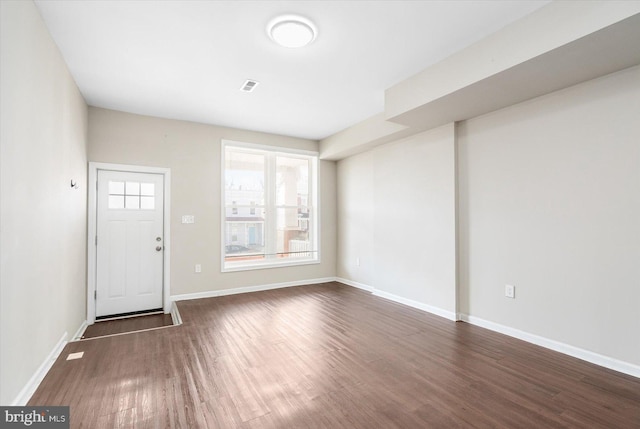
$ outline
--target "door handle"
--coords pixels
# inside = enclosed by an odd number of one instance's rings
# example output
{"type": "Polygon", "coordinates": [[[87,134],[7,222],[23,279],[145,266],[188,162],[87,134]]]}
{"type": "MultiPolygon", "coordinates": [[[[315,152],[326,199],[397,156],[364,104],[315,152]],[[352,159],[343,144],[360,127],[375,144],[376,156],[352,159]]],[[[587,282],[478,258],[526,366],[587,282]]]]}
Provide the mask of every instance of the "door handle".
{"type": "Polygon", "coordinates": [[[162,246],[157,246],[156,249],[156,251],[161,251],[162,250],[162,246]]]}

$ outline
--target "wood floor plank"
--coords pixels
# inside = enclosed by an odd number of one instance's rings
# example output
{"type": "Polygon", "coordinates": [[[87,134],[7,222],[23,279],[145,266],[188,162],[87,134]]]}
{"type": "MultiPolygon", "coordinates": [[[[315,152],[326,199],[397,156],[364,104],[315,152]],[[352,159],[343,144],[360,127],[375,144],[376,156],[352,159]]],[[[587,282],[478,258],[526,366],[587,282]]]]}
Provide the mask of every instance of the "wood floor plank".
{"type": "Polygon", "coordinates": [[[172,318],[170,314],[155,314],[151,315],[145,315],[115,320],[99,321],[87,327],[81,338],[84,339],[89,339],[111,335],[126,333],[172,326],[173,322],[172,318]]]}
{"type": "Polygon", "coordinates": [[[69,343],[28,403],[32,405],[70,405],[72,428],[444,428],[640,428],[640,380],[477,327],[440,318],[337,283],[329,283],[246,294],[179,302],[183,326],[69,343]],[[66,361],[67,354],[84,350],[83,359],[66,361]]]}

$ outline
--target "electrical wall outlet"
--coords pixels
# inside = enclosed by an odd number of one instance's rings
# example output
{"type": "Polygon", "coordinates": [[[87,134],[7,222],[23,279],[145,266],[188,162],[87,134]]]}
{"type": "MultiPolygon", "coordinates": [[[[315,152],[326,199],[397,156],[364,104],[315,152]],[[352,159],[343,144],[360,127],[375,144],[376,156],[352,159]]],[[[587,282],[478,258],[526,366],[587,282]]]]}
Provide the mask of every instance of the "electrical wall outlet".
{"type": "Polygon", "coordinates": [[[201,273],[202,270],[201,265],[202,264],[196,264],[195,267],[195,273],[201,273]]]}
{"type": "Polygon", "coordinates": [[[509,298],[515,298],[515,287],[516,286],[507,284],[506,286],[505,284],[505,296],[509,298]]]}

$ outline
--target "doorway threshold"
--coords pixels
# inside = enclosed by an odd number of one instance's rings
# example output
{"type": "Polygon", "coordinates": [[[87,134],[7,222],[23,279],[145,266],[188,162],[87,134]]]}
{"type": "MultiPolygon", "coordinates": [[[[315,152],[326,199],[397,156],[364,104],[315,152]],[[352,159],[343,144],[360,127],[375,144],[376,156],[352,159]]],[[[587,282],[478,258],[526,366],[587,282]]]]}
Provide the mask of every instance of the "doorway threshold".
{"type": "Polygon", "coordinates": [[[182,322],[181,318],[176,305],[174,303],[171,313],[167,314],[161,311],[146,312],[141,314],[118,315],[117,317],[106,318],[101,320],[96,320],[96,323],[88,326],[78,340],[81,341],[142,332],[179,326],[182,322]]]}
{"type": "Polygon", "coordinates": [[[102,316],[96,317],[96,322],[101,322],[118,320],[142,316],[164,314],[162,308],[140,311],[131,312],[118,314],[106,316],[102,316]]]}

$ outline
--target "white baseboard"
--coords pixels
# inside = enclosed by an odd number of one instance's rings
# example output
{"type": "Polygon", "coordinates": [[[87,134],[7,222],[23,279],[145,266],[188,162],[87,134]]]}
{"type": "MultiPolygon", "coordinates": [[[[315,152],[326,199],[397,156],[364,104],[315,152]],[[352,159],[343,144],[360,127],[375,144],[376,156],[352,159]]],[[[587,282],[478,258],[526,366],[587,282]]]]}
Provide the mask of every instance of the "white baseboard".
{"type": "Polygon", "coordinates": [[[376,290],[373,287],[362,283],[342,278],[338,277],[337,276],[334,280],[341,283],[357,288],[373,293],[376,290]]]}
{"type": "MultiPolygon", "coordinates": [[[[14,406],[25,406],[39,386],[42,381],[57,359],[68,342],[68,333],[65,332],[46,358],[20,392],[11,405],[14,406]]],[[[79,340],[89,324],[85,319],[81,324],[70,341],[74,341],[79,340]]]]}
{"type": "Polygon", "coordinates": [[[25,406],[57,359],[67,342],[68,333],[65,332],[49,354],[20,392],[11,405],[14,406],[25,406]]]}
{"type": "Polygon", "coordinates": [[[171,312],[170,312],[174,326],[178,326],[182,324],[181,314],[180,316],[179,310],[174,300],[171,304],[171,312]]]}
{"type": "Polygon", "coordinates": [[[339,277],[334,280],[347,285],[368,291],[374,295],[437,315],[453,321],[460,320],[537,345],[607,368],[636,377],[640,378],[640,366],[619,360],[553,340],[479,318],[463,314],[459,314],[382,291],[378,290],[371,286],[339,277]]]}
{"type": "Polygon", "coordinates": [[[81,339],[84,332],[89,325],[88,324],[87,320],[84,320],[81,324],[81,325],[76,332],[72,338],[71,341],[77,341],[81,339]]]}
{"type": "Polygon", "coordinates": [[[338,277],[323,278],[253,286],[178,295],[171,296],[172,301],[178,301],[222,296],[291,287],[330,282],[334,281],[369,292],[376,296],[402,304],[454,321],[459,320],[519,339],[571,356],[581,359],[594,364],[640,378],[640,366],[595,353],[553,340],[542,337],[513,328],[479,318],[446,310],[379,290],[369,285],[338,277]]]}
{"type": "Polygon", "coordinates": [[[326,277],[328,278],[311,279],[287,282],[235,288],[230,289],[216,290],[195,293],[175,295],[171,296],[171,301],[179,301],[215,297],[246,293],[270,290],[275,289],[324,283],[335,281],[335,277],[326,277]]]}
{"type": "Polygon", "coordinates": [[[560,342],[543,337],[473,316],[461,314],[461,320],[477,326],[482,327],[500,333],[552,350],[610,369],[636,377],[640,378],[640,366],[596,353],[560,342]]]}
{"type": "Polygon", "coordinates": [[[456,313],[433,306],[409,299],[393,294],[376,289],[372,286],[346,279],[337,277],[335,281],[370,292],[375,296],[376,296],[409,306],[453,321],[459,320],[456,313]]]}
{"type": "Polygon", "coordinates": [[[373,290],[373,295],[377,296],[402,304],[451,320],[452,321],[458,320],[456,313],[433,306],[426,304],[413,300],[405,298],[386,292],[378,290],[373,290]]]}

